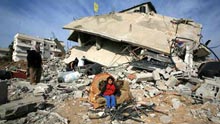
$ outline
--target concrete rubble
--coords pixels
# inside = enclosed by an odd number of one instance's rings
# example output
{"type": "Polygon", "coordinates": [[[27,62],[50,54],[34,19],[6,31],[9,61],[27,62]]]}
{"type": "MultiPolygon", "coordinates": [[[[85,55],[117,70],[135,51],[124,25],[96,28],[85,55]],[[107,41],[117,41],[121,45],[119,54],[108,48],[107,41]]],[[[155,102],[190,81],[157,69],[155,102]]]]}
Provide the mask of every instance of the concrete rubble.
{"type": "Polygon", "coordinates": [[[210,62],[209,57],[211,52],[208,47],[200,43],[202,25],[188,19],[179,19],[163,16],[152,12],[146,13],[126,13],[122,12],[92,17],[86,17],[72,22],[63,28],[73,31],[68,39],[77,41],[79,46],[72,48],[64,59],[56,58],[43,61],[43,72],[41,82],[36,85],[30,85],[28,79],[14,78],[0,80],[0,123],[8,124],[13,123],[23,124],[30,123],[36,124],[49,123],[63,124],[88,123],[110,123],[114,124],[119,123],[128,124],[132,123],[136,124],[141,123],[161,123],[165,124],[172,123],[220,123],[220,83],[220,71],[210,67],[213,63],[216,67],[220,62],[210,62]],[[125,100],[121,98],[122,103],[118,105],[116,111],[106,112],[103,104],[97,107],[91,100],[96,98],[92,94],[91,87],[98,91],[98,86],[92,82],[100,83],[101,79],[104,79],[111,74],[119,83],[124,94],[123,98],[129,98],[125,100]],[[68,64],[76,58],[80,59],[84,63],[79,65],[71,71],[67,71],[68,64]],[[111,28],[120,26],[123,27],[121,31],[111,28]],[[112,26],[105,26],[111,22],[112,26]]]}

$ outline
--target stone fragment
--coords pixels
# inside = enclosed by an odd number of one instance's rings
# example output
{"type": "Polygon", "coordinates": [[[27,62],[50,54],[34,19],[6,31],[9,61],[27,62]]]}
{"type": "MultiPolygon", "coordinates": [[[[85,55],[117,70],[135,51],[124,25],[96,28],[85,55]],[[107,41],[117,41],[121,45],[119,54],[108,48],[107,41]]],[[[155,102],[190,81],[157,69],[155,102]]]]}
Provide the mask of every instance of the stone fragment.
{"type": "Polygon", "coordinates": [[[207,99],[211,99],[220,100],[220,90],[219,92],[220,86],[219,82],[220,80],[213,79],[209,78],[211,79],[205,79],[203,84],[201,84],[201,85],[196,91],[196,96],[202,97],[207,99]]]}
{"type": "Polygon", "coordinates": [[[183,72],[181,71],[174,71],[176,72],[171,72],[170,75],[173,76],[182,76],[183,72]]]}
{"type": "Polygon", "coordinates": [[[179,81],[173,76],[169,78],[165,83],[168,87],[173,87],[179,83],[179,81]]]}
{"type": "Polygon", "coordinates": [[[157,81],[156,84],[157,88],[161,90],[165,90],[166,91],[167,90],[167,86],[165,85],[165,81],[157,81]]]}
{"type": "Polygon", "coordinates": [[[159,74],[160,73],[163,77],[165,79],[171,78],[170,77],[169,73],[166,73],[165,70],[160,70],[159,74]]]}
{"type": "Polygon", "coordinates": [[[220,122],[220,118],[219,117],[215,117],[213,116],[209,118],[210,120],[216,124],[219,124],[220,122]]]}
{"type": "Polygon", "coordinates": [[[154,97],[154,96],[159,94],[160,92],[158,89],[154,88],[152,89],[150,89],[148,90],[149,94],[150,97],[154,97]]]}
{"type": "Polygon", "coordinates": [[[41,97],[27,97],[27,98],[15,101],[13,101],[11,102],[0,106],[0,119],[13,119],[19,117],[21,117],[31,112],[36,111],[39,104],[44,102],[43,98],[41,97]]]}
{"type": "Polygon", "coordinates": [[[161,117],[160,115],[160,120],[162,123],[167,124],[171,122],[172,120],[173,119],[169,116],[163,115],[161,117]]]}
{"type": "Polygon", "coordinates": [[[179,99],[175,98],[174,98],[171,100],[172,104],[172,105],[174,109],[178,109],[182,104],[179,99]]]}
{"type": "Polygon", "coordinates": [[[157,70],[154,70],[152,74],[153,76],[153,78],[155,81],[160,80],[160,73],[159,75],[160,70],[159,69],[155,69],[157,70]]]}
{"type": "Polygon", "coordinates": [[[78,90],[79,91],[75,91],[74,94],[74,98],[81,98],[83,94],[83,92],[78,90]]]}
{"type": "Polygon", "coordinates": [[[55,112],[51,112],[43,110],[38,110],[40,111],[36,111],[40,114],[46,116],[47,115],[48,117],[48,115],[53,117],[59,120],[60,122],[59,123],[65,124],[69,124],[69,120],[63,117],[59,114],[55,112]]]}
{"type": "Polygon", "coordinates": [[[154,79],[153,78],[153,77],[152,73],[137,73],[136,76],[136,82],[145,81],[154,79]]]}
{"type": "Polygon", "coordinates": [[[156,114],[152,113],[148,115],[153,118],[156,117],[156,114]]]}
{"type": "Polygon", "coordinates": [[[171,58],[173,59],[173,61],[175,64],[178,70],[186,71],[187,65],[180,57],[176,56],[171,58]]]}
{"type": "Polygon", "coordinates": [[[177,86],[176,89],[180,94],[187,95],[191,95],[192,93],[191,89],[185,85],[180,84],[180,85],[177,86]]]}
{"type": "Polygon", "coordinates": [[[33,92],[35,96],[39,96],[50,92],[52,89],[50,85],[42,83],[38,83],[34,89],[34,91],[33,92]]]}
{"type": "Polygon", "coordinates": [[[172,68],[168,66],[166,69],[167,74],[168,73],[170,73],[174,70],[172,68]]]}
{"type": "Polygon", "coordinates": [[[117,76],[118,74],[118,77],[123,78],[125,77],[125,74],[122,72],[118,72],[117,76]]]}

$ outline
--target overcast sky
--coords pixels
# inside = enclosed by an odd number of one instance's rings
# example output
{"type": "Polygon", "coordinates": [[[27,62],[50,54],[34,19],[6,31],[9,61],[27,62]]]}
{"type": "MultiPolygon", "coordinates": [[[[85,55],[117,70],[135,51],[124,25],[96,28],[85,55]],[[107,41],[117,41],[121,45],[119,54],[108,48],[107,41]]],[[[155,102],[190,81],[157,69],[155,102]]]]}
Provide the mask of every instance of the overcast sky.
{"type": "MultiPolygon", "coordinates": [[[[94,15],[93,9],[93,5],[94,1],[96,1],[99,5],[99,9],[98,14],[104,14],[108,13],[112,11],[119,11],[138,4],[149,1],[150,0],[4,0],[0,0],[0,47],[7,47],[13,40],[15,34],[19,32],[24,34],[46,38],[49,38],[53,36],[52,31],[58,39],[63,41],[67,44],[67,39],[69,35],[69,31],[62,29],[63,26],[69,23],[74,19],[82,18],[82,17],[94,15]]],[[[203,25],[203,29],[202,33],[203,37],[202,42],[204,42],[209,39],[213,41],[209,45],[210,47],[220,45],[220,11],[219,7],[220,3],[220,0],[151,0],[156,9],[158,13],[163,15],[168,16],[179,18],[189,18],[203,25]]],[[[214,49],[220,58],[220,47],[214,49]]]]}

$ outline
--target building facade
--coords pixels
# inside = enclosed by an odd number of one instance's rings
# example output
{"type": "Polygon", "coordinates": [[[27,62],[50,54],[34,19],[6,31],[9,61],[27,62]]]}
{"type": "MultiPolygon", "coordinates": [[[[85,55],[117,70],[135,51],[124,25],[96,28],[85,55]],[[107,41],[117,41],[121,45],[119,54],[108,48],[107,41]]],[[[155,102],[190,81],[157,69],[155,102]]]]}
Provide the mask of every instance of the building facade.
{"type": "Polygon", "coordinates": [[[7,48],[0,48],[0,58],[1,58],[5,57],[9,55],[9,49],[7,48]]]}
{"type": "MultiPolygon", "coordinates": [[[[18,33],[18,34],[15,35],[14,40],[13,49],[14,49],[12,57],[12,60],[15,61],[26,60],[27,54],[27,50],[32,50],[36,44],[40,44],[40,48],[41,54],[43,59],[48,59],[58,57],[60,57],[62,54],[61,50],[57,48],[57,44],[53,41],[55,40],[40,38],[18,33]]],[[[64,42],[61,41],[60,43],[64,48],[64,42]]]]}

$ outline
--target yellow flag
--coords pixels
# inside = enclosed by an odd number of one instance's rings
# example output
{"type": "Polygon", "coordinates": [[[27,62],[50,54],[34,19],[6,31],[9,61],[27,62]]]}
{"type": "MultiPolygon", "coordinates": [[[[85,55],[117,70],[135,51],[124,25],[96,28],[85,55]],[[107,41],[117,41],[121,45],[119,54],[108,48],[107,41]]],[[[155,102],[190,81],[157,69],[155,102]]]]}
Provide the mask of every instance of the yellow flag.
{"type": "Polygon", "coordinates": [[[95,1],[94,4],[94,12],[98,12],[99,6],[95,1]]]}

